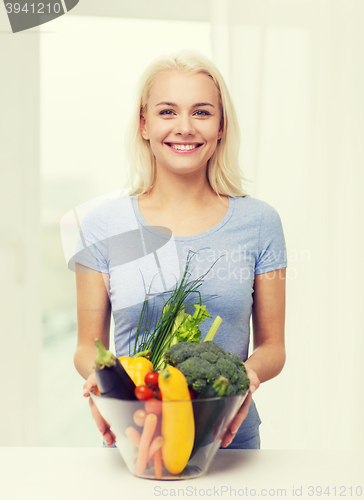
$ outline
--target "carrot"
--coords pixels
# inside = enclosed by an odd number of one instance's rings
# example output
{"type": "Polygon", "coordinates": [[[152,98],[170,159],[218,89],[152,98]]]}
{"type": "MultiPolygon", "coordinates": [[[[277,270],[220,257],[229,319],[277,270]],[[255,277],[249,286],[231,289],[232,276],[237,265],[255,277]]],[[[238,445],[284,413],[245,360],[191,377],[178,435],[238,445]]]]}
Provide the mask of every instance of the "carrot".
{"type": "Polygon", "coordinates": [[[141,436],[140,434],[134,427],[130,426],[125,431],[126,436],[127,436],[132,443],[136,446],[139,446],[141,440],[141,436]]]}
{"type": "Polygon", "coordinates": [[[155,433],[155,436],[161,436],[161,429],[162,421],[161,423],[162,417],[162,415],[158,415],[160,416],[157,416],[158,421],[157,422],[155,433]]]}
{"type": "Polygon", "coordinates": [[[154,439],[151,443],[148,454],[148,461],[151,459],[158,449],[160,449],[163,444],[164,440],[165,439],[161,436],[159,436],[155,438],[154,439]]]}
{"type": "Polygon", "coordinates": [[[157,479],[161,479],[162,475],[162,457],[161,448],[159,448],[155,453],[153,458],[154,462],[155,475],[157,479]]]}
{"type": "Polygon", "coordinates": [[[144,426],[141,437],[139,445],[139,450],[137,459],[136,470],[137,474],[141,474],[145,471],[148,459],[148,454],[149,448],[156,426],[157,422],[157,418],[155,414],[148,414],[145,420],[144,426]]]}
{"type": "Polygon", "coordinates": [[[144,422],[147,414],[145,410],[139,409],[134,412],[133,419],[134,422],[137,426],[142,427],[144,426],[144,422]]]}

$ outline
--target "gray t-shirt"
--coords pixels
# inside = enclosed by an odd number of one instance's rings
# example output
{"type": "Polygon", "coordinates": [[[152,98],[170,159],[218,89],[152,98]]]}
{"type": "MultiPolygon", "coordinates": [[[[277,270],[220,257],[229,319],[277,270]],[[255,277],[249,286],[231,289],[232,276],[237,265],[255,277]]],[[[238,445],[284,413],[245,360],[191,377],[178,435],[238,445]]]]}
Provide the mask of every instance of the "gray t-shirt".
{"type": "MultiPolygon", "coordinates": [[[[180,281],[189,251],[196,252],[190,263],[191,279],[196,279],[210,269],[199,288],[202,297],[216,296],[205,303],[212,318],[208,320],[200,327],[203,339],[214,319],[218,314],[223,320],[214,340],[226,350],[238,354],[244,362],[248,356],[250,332],[250,321],[253,302],[254,276],[283,268],[287,265],[285,242],[281,221],[277,211],[265,202],[251,197],[229,198],[229,207],[225,216],[216,226],[200,234],[183,237],[174,237],[160,229],[149,226],[144,220],[139,210],[137,196],[123,196],[105,202],[87,213],[82,221],[74,261],[106,274],[109,281],[109,294],[115,326],[115,347],[117,356],[129,355],[129,343],[133,343],[143,301],[148,291],[148,302],[157,315],[161,310],[165,301],[160,293],[171,289],[180,281]]],[[[258,430],[260,419],[253,404],[251,410],[233,443],[237,443],[243,427],[258,430]]]]}

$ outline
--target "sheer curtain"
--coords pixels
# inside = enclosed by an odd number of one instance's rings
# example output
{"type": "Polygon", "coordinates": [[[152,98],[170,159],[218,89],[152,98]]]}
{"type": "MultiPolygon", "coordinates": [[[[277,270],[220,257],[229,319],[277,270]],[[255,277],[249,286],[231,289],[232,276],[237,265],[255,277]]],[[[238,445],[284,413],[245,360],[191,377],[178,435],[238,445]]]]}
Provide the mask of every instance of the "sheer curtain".
{"type": "Polygon", "coordinates": [[[280,213],[285,231],[288,255],[287,306],[286,335],[287,363],[279,377],[262,385],[255,397],[262,417],[262,447],[267,448],[292,449],[362,449],[364,445],[363,422],[364,418],[362,353],[364,328],[361,310],[363,273],[361,267],[363,198],[359,192],[363,179],[364,147],[364,76],[363,59],[364,33],[363,29],[364,5],[361,0],[211,0],[212,39],[215,62],[222,70],[231,90],[238,112],[242,135],[241,160],[246,176],[252,181],[250,193],[274,206],[280,213]]]}

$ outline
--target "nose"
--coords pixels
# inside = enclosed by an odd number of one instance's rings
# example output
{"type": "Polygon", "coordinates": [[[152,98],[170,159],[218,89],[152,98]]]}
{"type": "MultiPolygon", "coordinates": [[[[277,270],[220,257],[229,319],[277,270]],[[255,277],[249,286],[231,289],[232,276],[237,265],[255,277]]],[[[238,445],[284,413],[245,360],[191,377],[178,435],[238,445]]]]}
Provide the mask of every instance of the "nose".
{"type": "Polygon", "coordinates": [[[191,117],[187,115],[180,115],[175,123],[175,130],[174,130],[176,134],[180,134],[184,136],[192,135],[196,132],[195,131],[191,117]]]}

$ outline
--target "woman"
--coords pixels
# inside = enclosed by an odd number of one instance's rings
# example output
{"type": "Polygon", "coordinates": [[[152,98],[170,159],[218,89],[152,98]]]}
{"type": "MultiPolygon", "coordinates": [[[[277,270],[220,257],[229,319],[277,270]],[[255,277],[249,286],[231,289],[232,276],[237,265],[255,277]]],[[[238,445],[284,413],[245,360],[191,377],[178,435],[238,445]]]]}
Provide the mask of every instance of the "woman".
{"type": "MultiPolygon", "coordinates": [[[[163,58],[150,66],[142,77],[131,139],[130,205],[138,228],[159,238],[168,238],[160,226],[172,231],[173,247],[182,270],[189,251],[197,252],[193,272],[199,277],[217,260],[203,282],[201,294],[218,296],[207,305],[212,317],[221,316],[223,320],[214,340],[228,351],[238,353],[244,361],[250,382],[249,394],[222,440],[222,446],[232,448],[260,448],[259,416],[251,396],[261,383],[278,375],[285,364],[284,329],[285,301],[285,272],[286,262],[284,236],[279,216],[275,210],[264,202],[247,196],[243,189],[238,163],[239,135],[236,116],[228,91],[218,70],[200,54],[183,52],[177,55],[163,58]],[[250,316],[253,320],[254,351],[248,358],[250,316]]],[[[135,331],[142,305],[136,297],[130,302],[121,271],[126,267],[109,264],[122,245],[117,245],[110,251],[110,243],[122,229],[123,222],[130,207],[126,208],[125,198],[106,202],[86,216],[82,224],[83,242],[89,245],[100,243],[94,254],[76,259],[79,338],[74,360],[76,368],[85,379],[84,394],[87,398],[96,381],[93,366],[95,358],[94,338],[99,337],[108,347],[111,309],[115,322],[115,344],[117,356],[128,355],[129,333],[135,331]]],[[[116,438],[90,399],[92,415],[107,444],[113,445],[116,438]]],[[[160,276],[165,288],[166,273],[159,264],[160,276]]],[[[127,285],[131,295],[138,286],[130,286],[130,279],[127,285]]],[[[206,321],[201,330],[205,334],[210,326],[206,321]]]]}

